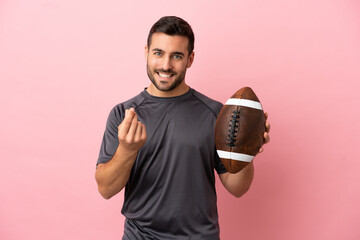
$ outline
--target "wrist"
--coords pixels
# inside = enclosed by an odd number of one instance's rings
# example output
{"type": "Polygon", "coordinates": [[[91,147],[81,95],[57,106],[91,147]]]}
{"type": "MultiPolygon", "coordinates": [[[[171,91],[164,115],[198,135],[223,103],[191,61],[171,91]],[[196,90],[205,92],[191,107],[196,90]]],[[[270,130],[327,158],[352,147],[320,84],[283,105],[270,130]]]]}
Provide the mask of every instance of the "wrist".
{"type": "Polygon", "coordinates": [[[117,151],[116,149],[116,154],[119,156],[121,156],[125,158],[133,158],[135,159],[137,155],[138,151],[137,149],[132,149],[125,146],[120,143],[118,146],[117,151]]]}

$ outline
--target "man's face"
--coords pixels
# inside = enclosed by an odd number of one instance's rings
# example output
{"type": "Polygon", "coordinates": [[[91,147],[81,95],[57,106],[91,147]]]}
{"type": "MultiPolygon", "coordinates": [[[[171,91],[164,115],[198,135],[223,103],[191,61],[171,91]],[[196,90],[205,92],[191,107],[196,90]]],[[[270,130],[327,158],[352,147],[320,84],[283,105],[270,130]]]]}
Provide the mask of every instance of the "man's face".
{"type": "Polygon", "coordinates": [[[150,46],[146,46],[145,51],[147,63],[147,74],[153,85],[160,91],[165,92],[169,92],[182,87],[186,86],[184,80],[186,72],[186,69],[190,67],[192,63],[194,55],[193,53],[189,54],[187,49],[188,45],[188,41],[187,37],[181,36],[172,36],[162,33],[153,33],[150,46]]]}

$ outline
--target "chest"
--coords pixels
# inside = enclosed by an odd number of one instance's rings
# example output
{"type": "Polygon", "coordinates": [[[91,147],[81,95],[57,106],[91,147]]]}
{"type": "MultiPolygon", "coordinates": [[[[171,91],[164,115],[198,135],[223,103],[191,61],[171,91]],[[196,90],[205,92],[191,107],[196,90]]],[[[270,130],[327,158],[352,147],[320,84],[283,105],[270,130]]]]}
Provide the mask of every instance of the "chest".
{"type": "Polygon", "coordinates": [[[207,179],[206,174],[212,175],[214,166],[214,155],[215,151],[214,134],[214,128],[216,119],[214,114],[201,104],[191,104],[181,105],[173,103],[161,106],[157,105],[148,105],[142,109],[135,109],[138,115],[138,119],[146,125],[147,139],[145,144],[139,152],[132,170],[131,180],[132,186],[155,186],[164,190],[169,183],[171,185],[168,181],[175,182],[178,187],[179,185],[178,181],[192,183],[194,175],[201,179],[207,179]]]}
{"type": "Polygon", "coordinates": [[[202,143],[205,144],[212,144],[214,132],[215,119],[214,115],[200,104],[191,103],[187,104],[166,103],[168,104],[155,104],[151,107],[147,106],[147,108],[138,110],[139,120],[145,124],[148,138],[147,141],[148,148],[152,149],[161,143],[164,146],[169,144],[173,146],[180,146],[184,147],[189,146],[198,146],[201,148],[202,143]]]}

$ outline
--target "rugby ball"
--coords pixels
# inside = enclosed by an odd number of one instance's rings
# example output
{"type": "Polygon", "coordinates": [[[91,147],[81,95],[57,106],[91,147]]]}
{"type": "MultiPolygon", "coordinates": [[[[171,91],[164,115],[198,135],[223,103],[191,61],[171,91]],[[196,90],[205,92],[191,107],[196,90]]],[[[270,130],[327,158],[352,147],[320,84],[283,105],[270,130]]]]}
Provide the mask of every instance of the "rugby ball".
{"type": "Polygon", "coordinates": [[[258,98],[254,92],[250,87],[243,87],[230,97],[224,105],[218,115],[215,127],[215,142],[218,155],[228,172],[235,173],[241,170],[250,163],[259,151],[264,142],[265,122],[265,118],[262,106],[258,98]]]}

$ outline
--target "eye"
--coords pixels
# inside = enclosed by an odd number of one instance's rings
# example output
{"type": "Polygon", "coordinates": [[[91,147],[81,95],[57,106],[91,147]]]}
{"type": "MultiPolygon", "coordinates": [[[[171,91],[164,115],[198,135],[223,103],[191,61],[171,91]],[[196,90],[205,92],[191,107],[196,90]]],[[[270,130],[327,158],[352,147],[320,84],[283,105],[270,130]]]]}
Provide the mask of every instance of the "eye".
{"type": "Polygon", "coordinates": [[[177,59],[182,59],[182,56],[180,55],[174,55],[174,58],[177,59]]]}
{"type": "Polygon", "coordinates": [[[159,56],[163,55],[162,54],[161,52],[154,52],[154,55],[159,56]]]}

